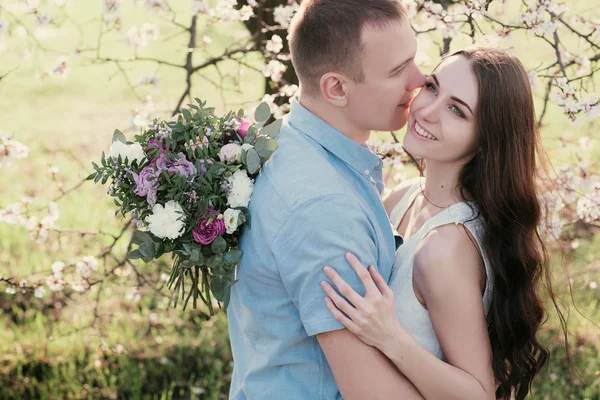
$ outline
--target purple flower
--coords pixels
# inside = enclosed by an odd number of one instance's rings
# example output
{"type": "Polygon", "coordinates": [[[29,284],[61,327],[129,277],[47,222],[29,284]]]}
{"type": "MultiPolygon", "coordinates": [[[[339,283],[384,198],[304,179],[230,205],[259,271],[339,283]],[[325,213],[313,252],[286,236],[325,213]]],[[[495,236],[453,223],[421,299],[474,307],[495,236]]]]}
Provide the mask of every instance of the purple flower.
{"type": "Polygon", "coordinates": [[[139,174],[132,173],[134,180],[136,184],[136,194],[140,196],[147,196],[149,191],[156,189],[158,183],[156,177],[155,172],[153,166],[148,166],[141,170],[139,174]]]}
{"type": "Polygon", "coordinates": [[[178,155],[178,159],[174,161],[169,161],[164,155],[160,155],[156,160],[156,164],[157,174],[163,173],[161,171],[167,171],[171,177],[172,176],[178,173],[181,175],[188,177],[196,174],[197,172],[196,168],[193,163],[187,160],[184,154],[181,151],[178,155]]]}
{"type": "MultiPolygon", "coordinates": [[[[207,217],[202,217],[198,219],[198,224],[196,228],[192,231],[192,235],[195,241],[200,244],[205,245],[211,244],[216,238],[216,237],[224,235],[226,231],[224,220],[219,218],[215,217],[209,225],[207,217]]],[[[215,211],[210,209],[206,211],[209,214],[215,214],[215,211]]]]}

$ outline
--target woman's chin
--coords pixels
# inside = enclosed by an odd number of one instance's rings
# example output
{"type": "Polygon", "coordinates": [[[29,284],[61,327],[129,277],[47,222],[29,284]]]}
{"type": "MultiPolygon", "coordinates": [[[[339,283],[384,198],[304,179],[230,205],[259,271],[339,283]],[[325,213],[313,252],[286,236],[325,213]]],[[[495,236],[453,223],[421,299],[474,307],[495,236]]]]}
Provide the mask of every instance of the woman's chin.
{"type": "Polygon", "coordinates": [[[408,131],[404,138],[403,143],[403,147],[405,151],[415,158],[419,159],[426,158],[427,151],[423,148],[422,144],[413,138],[409,137],[410,133],[408,131]]]}

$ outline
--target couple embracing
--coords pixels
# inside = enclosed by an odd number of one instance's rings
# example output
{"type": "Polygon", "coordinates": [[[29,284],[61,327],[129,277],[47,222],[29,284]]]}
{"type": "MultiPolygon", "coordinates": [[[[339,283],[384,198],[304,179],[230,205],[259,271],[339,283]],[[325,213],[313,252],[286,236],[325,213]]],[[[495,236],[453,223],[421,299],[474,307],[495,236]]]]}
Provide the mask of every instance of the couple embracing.
{"type": "Polygon", "coordinates": [[[519,60],[500,49],[473,47],[446,56],[427,78],[415,65],[416,39],[399,0],[304,0],[290,28],[290,45],[293,64],[301,83],[299,98],[294,100],[278,137],[279,147],[258,177],[250,206],[252,228],[245,231],[241,243],[243,255],[227,312],[234,363],[230,399],[467,399],[524,398],[549,354],[535,337],[545,315],[537,287],[548,271],[546,250],[537,230],[542,213],[535,186],[536,150],[539,143],[532,95],[525,69],[519,60]],[[403,148],[423,163],[426,176],[401,183],[383,199],[382,161],[364,146],[372,130],[393,131],[406,126],[403,148]]]}

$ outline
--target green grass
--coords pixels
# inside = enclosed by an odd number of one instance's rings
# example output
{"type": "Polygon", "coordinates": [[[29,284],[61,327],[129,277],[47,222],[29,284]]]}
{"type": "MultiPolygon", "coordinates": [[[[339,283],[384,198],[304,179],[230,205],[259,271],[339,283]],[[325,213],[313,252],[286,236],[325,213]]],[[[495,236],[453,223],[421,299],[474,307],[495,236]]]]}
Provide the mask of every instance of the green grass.
{"type": "MultiPolygon", "coordinates": [[[[103,398],[170,399],[190,398],[217,399],[226,398],[232,367],[225,317],[222,313],[207,320],[201,312],[174,310],[169,305],[171,293],[164,288],[154,291],[151,286],[144,289],[138,302],[132,299],[131,282],[136,278],[131,268],[122,268],[119,280],[103,286],[96,309],[97,287],[85,295],[46,294],[42,300],[23,294],[6,295],[0,285],[0,399],[103,398]],[[94,329],[77,330],[94,322],[94,329]]],[[[59,166],[57,178],[64,189],[70,189],[91,172],[91,162],[107,149],[114,128],[126,130],[130,123],[130,109],[141,106],[114,64],[85,65],[84,58],[72,56],[73,70],[65,80],[35,80],[34,75],[39,66],[51,66],[57,54],[39,54],[31,61],[26,61],[0,83],[0,129],[31,147],[30,157],[0,171],[1,208],[25,195],[33,197],[36,204],[42,205],[61,194],[47,172],[49,166],[59,166]]],[[[585,382],[572,373],[563,353],[556,317],[553,313],[542,335],[543,341],[552,351],[551,361],[534,386],[536,397],[544,399],[600,399],[600,373],[598,329],[586,317],[598,324],[600,320],[600,290],[589,289],[588,282],[600,280],[598,273],[600,234],[581,239],[579,249],[565,252],[566,264],[573,278],[574,300],[583,317],[573,307],[560,260],[555,256],[557,292],[569,310],[569,328],[573,359],[585,382]],[[597,269],[585,270],[592,263],[597,269]]],[[[80,255],[100,254],[111,241],[108,236],[83,236],[72,233],[53,234],[49,242],[42,244],[33,243],[23,229],[0,224],[0,275],[26,277],[31,281],[47,275],[53,261],[75,262],[80,255]]],[[[102,231],[117,235],[125,221],[114,218],[112,200],[105,195],[105,188],[88,183],[57,201],[61,211],[60,227],[84,231],[102,231]]],[[[206,70],[205,78],[195,77],[193,95],[208,101],[220,110],[258,100],[262,96],[263,82],[255,71],[245,68],[239,91],[227,91],[224,96],[209,82],[220,80],[215,69],[206,70]]],[[[545,145],[555,165],[573,160],[573,155],[558,146],[558,137],[565,136],[574,139],[587,135],[594,136],[596,124],[585,124],[575,127],[563,117],[557,107],[551,107],[542,133],[545,145]]],[[[76,47],[87,48],[96,44],[88,38],[98,31],[99,1],[92,6],[79,3],[70,13],[75,20],[83,22],[82,37],[69,23],[48,46],[69,53],[76,47]]],[[[163,66],[158,71],[161,78],[161,90],[138,89],[138,97],[152,95],[157,116],[169,116],[183,90],[183,76],[180,70],[163,66]]],[[[186,37],[178,36],[165,43],[154,42],[140,55],[181,63],[185,56],[186,37]]],[[[125,30],[148,20],[159,22],[162,37],[170,37],[178,31],[157,17],[128,5],[123,14],[125,30]]],[[[245,31],[242,27],[217,25],[210,34],[214,41],[208,50],[212,55],[240,40],[231,38],[245,31]]],[[[122,63],[127,76],[134,82],[141,74],[153,74],[157,69],[156,63],[122,63]]],[[[169,272],[167,263],[162,261],[152,265],[135,264],[143,275],[161,287],[160,272],[169,272]]],[[[130,54],[115,34],[106,36],[104,57],[123,57],[130,54]]],[[[10,51],[1,55],[0,75],[19,64],[10,51]]],[[[175,2],[180,9],[178,21],[187,24],[187,2],[175,2]]],[[[523,55],[535,50],[531,41],[516,40],[523,55]]],[[[234,74],[237,68],[231,63],[223,63],[222,74],[234,74]]],[[[129,239],[124,237],[117,245],[115,254],[122,255],[129,239]]],[[[115,265],[110,258],[101,263],[99,274],[115,265]]],[[[587,157],[598,158],[600,146],[596,140],[596,147],[587,157]]],[[[260,63],[256,56],[247,61],[254,66],[260,63]]],[[[23,46],[23,40],[14,40],[14,46],[23,46]]],[[[197,62],[207,56],[199,52],[197,62]]]]}

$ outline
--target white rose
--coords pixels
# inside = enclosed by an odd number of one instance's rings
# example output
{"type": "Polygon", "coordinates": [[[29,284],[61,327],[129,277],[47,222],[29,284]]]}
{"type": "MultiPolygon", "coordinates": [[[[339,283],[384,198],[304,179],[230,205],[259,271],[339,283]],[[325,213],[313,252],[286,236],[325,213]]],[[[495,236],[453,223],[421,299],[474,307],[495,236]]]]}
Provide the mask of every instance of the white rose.
{"type": "Polygon", "coordinates": [[[175,201],[171,200],[166,203],[164,207],[160,204],[155,204],[153,208],[153,214],[145,218],[145,222],[148,223],[149,230],[155,235],[160,238],[164,238],[175,239],[179,237],[183,234],[185,227],[185,218],[182,207],[175,201]]]}
{"type": "Polygon", "coordinates": [[[109,153],[111,157],[117,159],[120,155],[123,162],[127,157],[129,164],[135,160],[137,160],[139,164],[145,156],[143,149],[140,144],[136,143],[131,145],[128,145],[119,141],[114,141],[111,145],[109,153]]]}
{"type": "Polygon", "coordinates": [[[228,164],[232,164],[236,162],[241,162],[241,146],[235,143],[229,143],[221,148],[218,155],[222,162],[224,162],[228,164]]]}
{"type": "Polygon", "coordinates": [[[224,221],[226,228],[227,235],[228,234],[233,234],[237,229],[239,225],[239,217],[241,213],[241,211],[240,210],[236,210],[229,208],[231,209],[227,209],[224,213],[224,221]]]}
{"type": "Polygon", "coordinates": [[[125,160],[125,158],[129,156],[129,146],[126,144],[122,142],[117,140],[117,141],[112,142],[109,152],[111,157],[117,159],[120,155],[123,160],[125,160]]]}
{"type": "Polygon", "coordinates": [[[129,161],[132,162],[133,160],[137,160],[138,164],[144,159],[145,155],[144,151],[140,144],[139,143],[135,143],[129,146],[129,161]]]}
{"type": "Polygon", "coordinates": [[[254,188],[254,183],[248,176],[245,170],[237,170],[228,181],[231,185],[231,190],[228,199],[228,205],[233,208],[238,207],[248,207],[249,201],[254,188]]]}

